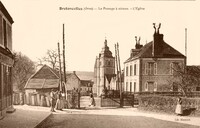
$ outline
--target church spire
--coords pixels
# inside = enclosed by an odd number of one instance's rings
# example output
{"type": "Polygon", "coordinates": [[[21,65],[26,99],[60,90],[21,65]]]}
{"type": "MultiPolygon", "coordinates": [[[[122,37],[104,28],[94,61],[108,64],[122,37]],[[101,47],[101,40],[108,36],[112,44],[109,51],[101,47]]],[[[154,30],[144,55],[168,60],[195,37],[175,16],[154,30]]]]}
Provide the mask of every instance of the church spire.
{"type": "Polygon", "coordinates": [[[105,36],[105,40],[104,45],[107,46],[107,40],[105,36]]]}

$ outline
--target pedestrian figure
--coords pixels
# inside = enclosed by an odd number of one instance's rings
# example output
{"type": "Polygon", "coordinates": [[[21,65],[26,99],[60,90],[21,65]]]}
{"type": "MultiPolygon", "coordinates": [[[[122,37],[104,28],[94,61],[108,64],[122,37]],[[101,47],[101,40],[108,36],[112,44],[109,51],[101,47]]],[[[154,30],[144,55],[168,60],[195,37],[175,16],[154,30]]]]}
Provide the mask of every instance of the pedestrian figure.
{"type": "Polygon", "coordinates": [[[175,113],[178,115],[182,115],[183,113],[182,105],[182,101],[180,97],[179,97],[177,101],[177,103],[175,113]]]}
{"type": "Polygon", "coordinates": [[[60,90],[57,94],[56,108],[58,110],[62,110],[64,105],[61,92],[60,90]]]}
{"type": "Polygon", "coordinates": [[[90,95],[90,102],[89,106],[92,107],[94,107],[96,105],[94,97],[92,93],[90,95]]]}
{"type": "Polygon", "coordinates": [[[51,110],[53,112],[55,112],[54,107],[55,109],[56,100],[55,93],[53,89],[51,89],[50,96],[51,110]]]}

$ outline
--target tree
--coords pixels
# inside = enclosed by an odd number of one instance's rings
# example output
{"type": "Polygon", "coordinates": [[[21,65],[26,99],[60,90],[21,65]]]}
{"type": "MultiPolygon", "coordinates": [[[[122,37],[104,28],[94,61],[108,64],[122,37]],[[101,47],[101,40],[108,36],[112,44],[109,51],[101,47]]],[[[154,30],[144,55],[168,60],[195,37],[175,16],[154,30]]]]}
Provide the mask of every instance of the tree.
{"type": "Polygon", "coordinates": [[[185,96],[187,96],[188,92],[190,92],[195,89],[195,87],[199,85],[200,75],[200,68],[199,68],[195,66],[188,66],[184,69],[179,65],[175,68],[173,68],[174,74],[173,72],[173,77],[171,82],[173,82],[173,85],[178,86],[180,90],[183,94],[185,96]]]}
{"type": "Polygon", "coordinates": [[[21,91],[25,90],[24,89],[24,87],[27,81],[30,77],[35,71],[35,67],[34,62],[20,52],[14,52],[14,56],[15,56],[14,60],[13,73],[12,78],[13,76],[13,81],[14,87],[15,85],[17,89],[21,91]]]}
{"type": "Polygon", "coordinates": [[[59,61],[59,56],[57,50],[48,50],[47,49],[46,56],[41,59],[39,59],[40,63],[42,62],[43,63],[44,62],[48,63],[53,67],[51,68],[56,69],[58,67],[59,61]]]}

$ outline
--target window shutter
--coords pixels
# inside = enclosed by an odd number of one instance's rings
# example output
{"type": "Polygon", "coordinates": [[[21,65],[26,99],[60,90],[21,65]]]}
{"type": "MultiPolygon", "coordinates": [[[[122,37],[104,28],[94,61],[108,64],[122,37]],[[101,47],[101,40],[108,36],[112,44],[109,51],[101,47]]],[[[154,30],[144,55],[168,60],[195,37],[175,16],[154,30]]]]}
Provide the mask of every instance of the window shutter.
{"type": "Polygon", "coordinates": [[[148,63],[145,63],[145,75],[149,74],[148,73],[148,63]]]}
{"type": "Polygon", "coordinates": [[[154,63],[154,74],[157,74],[157,63],[154,63]]]}
{"type": "Polygon", "coordinates": [[[170,63],[170,74],[173,74],[173,63],[170,63]]]}

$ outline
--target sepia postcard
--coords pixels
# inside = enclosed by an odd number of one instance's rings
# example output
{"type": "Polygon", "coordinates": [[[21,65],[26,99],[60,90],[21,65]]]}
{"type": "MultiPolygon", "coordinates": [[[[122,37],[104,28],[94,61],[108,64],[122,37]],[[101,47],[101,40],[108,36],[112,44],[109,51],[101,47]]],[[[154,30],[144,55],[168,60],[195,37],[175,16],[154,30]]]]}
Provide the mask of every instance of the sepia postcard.
{"type": "Polygon", "coordinates": [[[0,127],[39,127],[94,128],[159,128],[163,127],[180,128],[200,128],[200,42],[199,38],[200,34],[200,1],[198,0],[0,0],[0,7],[0,90],[0,127]]]}

